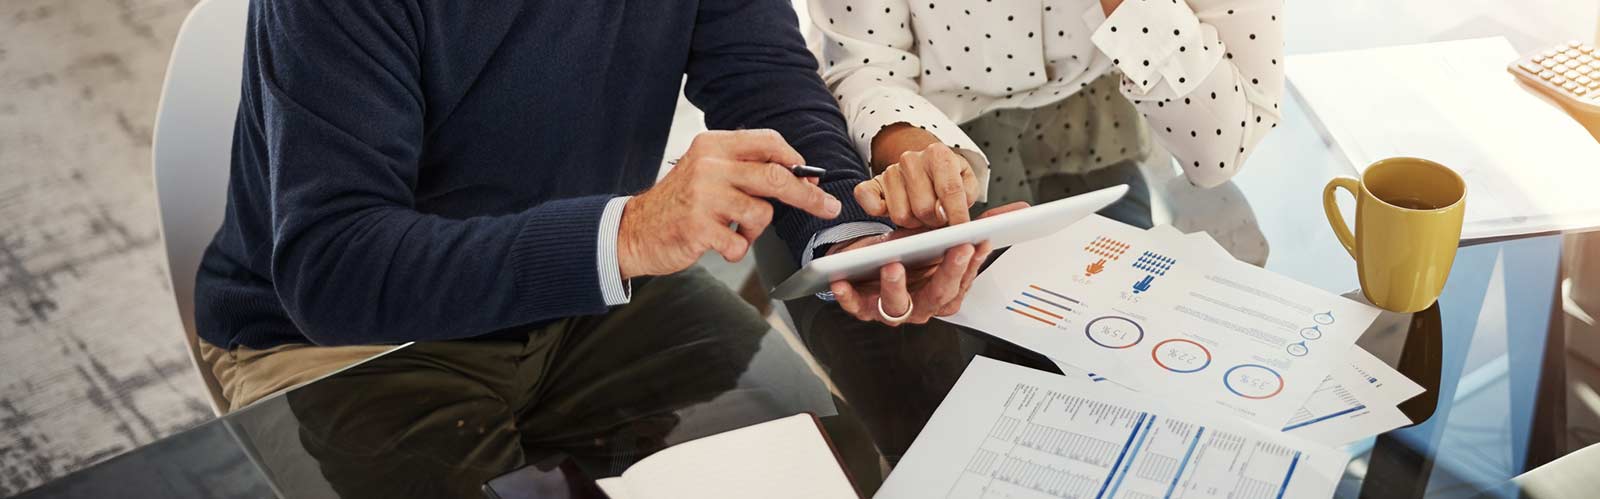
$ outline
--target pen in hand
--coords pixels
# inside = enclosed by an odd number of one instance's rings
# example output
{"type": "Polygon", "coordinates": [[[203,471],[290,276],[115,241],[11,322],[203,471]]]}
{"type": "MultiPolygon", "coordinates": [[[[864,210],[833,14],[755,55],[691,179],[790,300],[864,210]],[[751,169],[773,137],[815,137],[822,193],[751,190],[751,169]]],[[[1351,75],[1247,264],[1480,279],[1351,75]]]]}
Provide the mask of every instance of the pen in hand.
{"type": "Polygon", "coordinates": [[[825,175],[827,172],[826,170],[818,167],[806,165],[796,165],[789,168],[795,177],[806,178],[819,178],[825,175]]]}
{"type": "MultiPolygon", "coordinates": [[[[819,178],[823,176],[828,172],[824,169],[819,167],[805,165],[786,166],[795,177],[804,178],[819,178]]],[[[668,164],[674,166],[678,164],[678,159],[668,160],[668,164]]]]}

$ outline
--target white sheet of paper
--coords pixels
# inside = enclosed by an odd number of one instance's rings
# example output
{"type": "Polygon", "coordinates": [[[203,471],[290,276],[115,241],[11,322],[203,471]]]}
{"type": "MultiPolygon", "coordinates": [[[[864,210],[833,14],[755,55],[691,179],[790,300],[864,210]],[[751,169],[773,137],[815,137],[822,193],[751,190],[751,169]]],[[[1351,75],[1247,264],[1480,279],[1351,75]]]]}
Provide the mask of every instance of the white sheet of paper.
{"type": "Polygon", "coordinates": [[[1091,216],[1052,236],[1014,247],[974,281],[962,311],[945,320],[979,329],[1073,366],[1098,374],[1149,395],[1224,406],[1266,428],[1282,428],[1376,316],[1377,310],[1229,258],[1219,258],[1103,217],[1091,216]]]}
{"type": "Polygon", "coordinates": [[[1183,235],[1186,240],[1197,247],[1209,252],[1219,258],[1232,258],[1231,254],[1213,238],[1204,232],[1197,232],[1189,234],[1183,235]]]}
{"type": "Polygon", "coordinates": [[[1203,407],[1175,407],[1101,383],[1059,376],[981,357],[971,363],[878,492],[877,498],[1084,497],[1330,497],[1349,457],[1330,448],[1289,436],[1235,423],[1226,412],[1203,407]]]}
{"type": "Polygon", "coordinates": [[[1600,222],[1600,199],[1573,185],[1600,185],[1600,168],[1593,168],[1600,156],[1600,145],[1583,127],[1557,107],[1520,86],[1504,68],[1519,55],[1504,38],[1496,37],[1402,46],[1290,56],[1284,64],[1290,81],[1357,172],[1382,157],[1411,156],[1433,160],[1460,173],[1469,185],[1463,240],[1592,226],[1600,222]]]}
{"type": "Polygon", "coordinates": [[[634,464],[620,476],[598,480],[596,484],[613,499],[642,499],[692,497],[713,499],[750,497],[808,499],[817,498],[844,499],[858,497],[811,414],[799,414],[686,442],[663,450],[634,464]]]}
{"type": "MultiPolygon", "coordinates": [[[[1421,392],[1422,388],[1356,344],[1344,365],[1334,367],[1331,373],[1284,426],[1284,431],[1327,445],[1342,445],[1413,423],[1395,405],[1421,392]],[[1384,393],[1373,383],[1380,378],[1394,381],[1398,389],[1384,393]]],[[[1205,232],[1178,235],[1196,247],[1205,248],[1220,257],[1229,257],[1227,251],[1205,232]]],[[[1164,225],[1168,230],[1159,231],[1165,237],[1171,237],[1178,230],[1164,225]]]]}

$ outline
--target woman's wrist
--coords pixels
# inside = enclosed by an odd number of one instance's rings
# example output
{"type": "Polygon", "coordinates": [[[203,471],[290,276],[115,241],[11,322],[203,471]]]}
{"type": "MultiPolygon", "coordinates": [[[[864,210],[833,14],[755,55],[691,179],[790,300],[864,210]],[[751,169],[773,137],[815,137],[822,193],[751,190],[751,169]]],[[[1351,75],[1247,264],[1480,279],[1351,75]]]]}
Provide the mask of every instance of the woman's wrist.
{"type": "Polygon", "coordinates": [[[1099,2],[1105,15],[1109,17],[1122,2],[1124,0],[1100,0],[1099,2]]]}
{"type": "Polygon", "coordinates": [[[869,161],[873,175],[878,175],[890,165],[898,162],[901,155],[907,152],[920,151],[932,144],[940,143],[938,137],[919,127],[903,122],[899,122],[882,128],[874,137],[871,148],[872,156],[869,161]]]}

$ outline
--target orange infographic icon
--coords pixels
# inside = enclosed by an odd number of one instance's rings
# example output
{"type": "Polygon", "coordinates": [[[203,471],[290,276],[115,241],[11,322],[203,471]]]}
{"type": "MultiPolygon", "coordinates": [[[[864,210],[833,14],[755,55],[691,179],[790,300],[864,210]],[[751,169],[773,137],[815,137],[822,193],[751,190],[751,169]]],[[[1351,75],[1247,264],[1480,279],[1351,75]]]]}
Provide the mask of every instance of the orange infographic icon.
{"type": "Polygon", "coordinates": [[[1117,260],[1128,248],[1129,244],[1102,235],[1086,246],[1084,250],[1094,256],[1099,256],[1098,260],[1088,265],[1085,269],[1085,276],[1092,276],[1099,273],[1105,269],[1105,265],[1108,260],[1117,260]]]}

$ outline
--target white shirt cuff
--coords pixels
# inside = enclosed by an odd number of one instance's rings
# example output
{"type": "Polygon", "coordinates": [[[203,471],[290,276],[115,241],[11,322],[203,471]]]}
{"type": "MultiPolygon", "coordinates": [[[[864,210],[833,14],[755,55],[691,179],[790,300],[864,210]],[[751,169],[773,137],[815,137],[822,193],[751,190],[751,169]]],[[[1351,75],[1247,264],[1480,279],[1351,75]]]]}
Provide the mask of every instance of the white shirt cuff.
{"type": "Polygon", "coordinates": [[[838,243],[864,237],[885,234],[894,230],[890,226],[877,222],[851,222],[834,226],[814,234],[806,246],[806,250],[802,256],[800,264],[802,267],[810,263],[814,258],[816,250],[822,245],[838,243]]]}
{"type": "Polygon", "coordinates": [[[1109,17],[1105,16],[1102,7],[1097,3],[1090,6],[1083,15],[1084,24],[1092,31],[1091,40],[1138,89],[1147,92],[1159,82],[1170,77],[1169,85],[1181,96],[1197,86],[1209,71],[1187,67],[1203,61],[1221,59],[1221,50],[1213,51],[1206,45],[1199,20],[1187,2],[1127,1],[1118,6],[1109,17]]]}
{"type": "Polygon", "coordinates": [[[627,304],[631,299],[631,282],[621,279],[617,250],[617,243],[620,226],[620,220],[627,202],[632,196],[622,196],[611,199],[604,208],[599,226],[597,253],[598,274],[603,300],[607,306],[627,304]]]}
{"type": "MultiPolygon", "coordinates": [[[[800,263],[802,267],[808,264],[813,260],[817,249],[822,245],[838,243],[864,237],[885,234],[894,230],[890,226],[876,222],[851,222],[834,226],[814,234],[806,246],[800,263]]],[[[817,293],[818,298],[827,301],[834,301],[832,291],[817,293]]]]}

